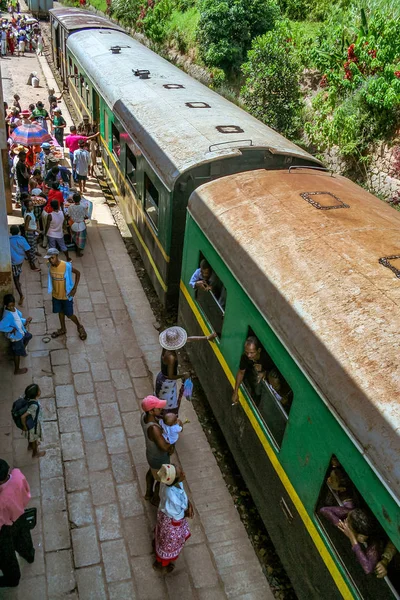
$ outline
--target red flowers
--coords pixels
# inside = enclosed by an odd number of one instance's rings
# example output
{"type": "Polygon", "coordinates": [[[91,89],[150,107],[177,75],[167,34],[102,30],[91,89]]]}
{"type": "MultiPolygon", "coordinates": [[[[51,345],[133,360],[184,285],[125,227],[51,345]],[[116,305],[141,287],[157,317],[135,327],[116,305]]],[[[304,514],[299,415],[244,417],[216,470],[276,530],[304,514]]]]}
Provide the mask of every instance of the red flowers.
{"type": "Polygon", "coordinates": [[[348,49],[347,54],[348,57],[351,62],[355,62],[358,60],[354,52],[355,44],[351,44],[348,49]]]}
{"type": "Polygon", "coordinates": [[[400,71],[395,71],[394,74],[396,78],[400,79],[400,71]]]}
{"type": "Polygon", "coordinates": [[[368,53],[373,59],[375,59],[377,55],[377,51],[375,49],[373,50],[369,50],[368,53]]]}
{"type": "Polygon", "coordinates": [[[324,88],[328,85],[327,77],[326,73],[321,79],[320,84],[319,82],[319,87],[324,88]]]}

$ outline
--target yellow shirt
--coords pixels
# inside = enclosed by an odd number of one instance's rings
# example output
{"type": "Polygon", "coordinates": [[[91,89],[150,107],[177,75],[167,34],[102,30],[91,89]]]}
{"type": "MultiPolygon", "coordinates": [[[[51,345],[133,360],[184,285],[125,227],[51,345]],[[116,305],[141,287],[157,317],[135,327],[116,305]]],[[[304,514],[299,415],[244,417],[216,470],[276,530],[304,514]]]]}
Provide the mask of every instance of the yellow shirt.
{"type": "Polygon", "coordinates": [[[52,279],[53,287],[52,296],[56,299],[63,300],[67,300],[66,289],[65,274],[66,268],[66,264],[64,261],[60,261],[60,263],[57,267],[52,265],[50,267],[50,274],[52,279]]]}

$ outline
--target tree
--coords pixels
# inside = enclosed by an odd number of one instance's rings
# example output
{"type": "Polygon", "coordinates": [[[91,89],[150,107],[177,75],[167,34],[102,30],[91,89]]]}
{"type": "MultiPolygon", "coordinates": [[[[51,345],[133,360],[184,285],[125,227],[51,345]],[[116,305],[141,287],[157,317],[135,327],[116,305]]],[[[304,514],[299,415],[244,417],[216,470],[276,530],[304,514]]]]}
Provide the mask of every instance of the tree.
{"type": "Polygon", "coordinates": [[[279,9],[274,0],[199,0],[200,19],[198,29],[199,48],[201,57],[209,67],[218,67],[228,70],[239,68],[244,59],[254,37],[272,29],[279,15],[279,9]]]}
{"type": "Polygon", "coordinates": [[[290,39],[290,35],[286,25],[282,23],[273,30],[253,40],[252,48],[248,53],[248,61],[242,65],[242,71],[246,77],[245,84],[241,91],[241,96],[246,106],[251,114],[279,132],[289,137],[293,137],[300,127],[303,107],[299,83],[300,68],[295,51],[290,39]]]}

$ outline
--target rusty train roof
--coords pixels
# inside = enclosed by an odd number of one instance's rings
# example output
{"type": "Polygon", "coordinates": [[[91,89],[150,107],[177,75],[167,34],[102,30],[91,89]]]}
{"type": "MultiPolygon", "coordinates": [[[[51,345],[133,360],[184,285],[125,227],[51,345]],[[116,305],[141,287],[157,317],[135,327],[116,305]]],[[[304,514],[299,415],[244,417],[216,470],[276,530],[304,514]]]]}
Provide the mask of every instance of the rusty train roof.
{"type": "Polygon", "coordinates": [[[321,164],[315,158],[238,107],[217,94],[126,34],[114,31],[106,36],[95,30],[76,32],[68,38],[67,46],[76,58],[131,137],[140,147],[157,171],[162,181],[171,189],[179,175],[195,165],[221,158],[240,154],[240,147],[247,148],[251,142],[256,147],[306,160],[313,164],[321,164]],[[151,71],[149,79],[142,79],[134,75],[135,69],[151,71]],[[110,46],[121,46],[121,54],[111,54],[110,46]],[[216,128],[226,126],[233,133],[224,133],[216,128]]]}
{"type": "Polygon", "coordinates": [[[68,31],[72,31],[86,29],[106,29],[124,31],[121,27],[104,17],[96,14],[90,11],[74,8],[56,8],[49,10],[49,13],[55,17],[68,31]]]}
{"type": "MultiPolygon", "coordinates": [[[[400,214],[345,178],[302,169],[290,172],[261,170],[229,176],[203,185],[190,195],[189,210],[217,251],[313,383],[349,428],[392,491],[400,498],[400,407],[399,403],[400,377],[399,363],[400,345],[400,282],[393,271],[380,263],[379,259],[400,254],[400,214]],[[317,201],[326,206],[344,203],[350,208],[316,209],[317,201]],[[309,194],[328,191],[331,195],[309,194]]],[[[400,260],[393,259],[392,266],[400,268],[400,260]]]]}

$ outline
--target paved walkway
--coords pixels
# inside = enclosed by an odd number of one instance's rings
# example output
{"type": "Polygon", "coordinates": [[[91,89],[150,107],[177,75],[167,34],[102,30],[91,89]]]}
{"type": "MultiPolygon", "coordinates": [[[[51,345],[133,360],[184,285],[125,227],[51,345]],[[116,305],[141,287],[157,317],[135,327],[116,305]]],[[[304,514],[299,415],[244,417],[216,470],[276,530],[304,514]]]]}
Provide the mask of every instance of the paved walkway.
{"type": "MultiPolygon", "coordinates": [[[[62,598],[73,600],[160,600],[180,598],[184,600],[269,600],[272,595],[192,406],[184,403],[181,417],[190,419],[178,444],[179,457],[187,476],[189,493],[197,512],[191,524],[192,535],[169,577],[161,577],[152,570],[152,530],[155,520],[155,509],[143,500],[146,466],[144,441],[140,425],[140,400],[153,390],[152,382],[159,363],[158,333],[153,324],[155,320],[118,230],[97,184],[91,180],[88,195],[95,205],[84,257],[72,261],[82,274],[76,299],[76,312],[87,330],[88,338],[83,342],[77,337],[75,325],[67,321],[68,335],[45,343],[43,337],[58,327],[58,316],[51,313],[51,299],[47,294],[47,267],[42,259],[41,273],[34,273],[25,266],[21,280],[27,296],[23,314],[33,316],[28,358],[21,362],[30,368],[25,376],[13,376],[11,360],[4,356],[0,365],[2,388],[0,399],[0,456],[24,472],[31,486],[32,504],[38,507],[38,524],[33,537],[37,551],[35,563],[30,566],[21,559],[22,577],[19,588],[0,591],[1,600],[54,600],[62,598]],[[11,422],[10,405],[33,380],[40,385],[45,421],[44,427],[46,456],[38,461],[27,453],[25,440],[11,422]]],[[[23,106],[35,99],[37,91],[24,85],[30,70],[39,70],[38,58],[29,56],[6,61],[13,80],[12,93],[19,92],[23,106]]],[[[47,89],[39,89],[39,98],[47,99],[47,89]]],[[[45,73],[49,68],[41,60],[45,73]]],[[[9,222],[19,222],[18,215],[9,222]]]]}

